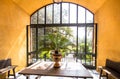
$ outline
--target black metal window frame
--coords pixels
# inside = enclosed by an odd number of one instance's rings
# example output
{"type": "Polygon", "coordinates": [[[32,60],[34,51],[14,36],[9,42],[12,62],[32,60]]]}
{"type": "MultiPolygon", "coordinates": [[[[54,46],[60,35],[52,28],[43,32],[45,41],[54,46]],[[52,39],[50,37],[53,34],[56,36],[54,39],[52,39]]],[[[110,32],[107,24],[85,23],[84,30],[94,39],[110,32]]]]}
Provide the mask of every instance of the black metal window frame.
{"type": "MultiPolygon", "coordinates": [[[[31,17],[36,13],[37,13],[37,23],[32,23],[32,19],[30,18],[30,24],[82,24],[82,23],[78,23],[78,7],[81,7],[85,9],[85,23],[88,23],[87,22],[87,11],[89,11],[92,15],[93,13],[93,18],[93,22],[90,23],[94,23],[94,13],[91,12],[90,10],[78,4],[73,3],[69,2],[70,3],[66,2],[62,2],[58,4],[56,3],[52,4],[54,3],[46,5],[35,11],[30,17],[31,17]],[[69,17],[68,15],[68,23],[62,23],[62,7],[63,9],[62,4],[66,3],[68,4],[69,17]],[[54,8],[55,4],[58,5],[60,5],[60,23],[54,23],[54,8]],[[76,23],[70,23],[70,6],[72,5],[76,5],[76,23]],[[52,23],[47,23],[46,20],[46,16],[47,8],[46,10],[47,6],[49,6],[52,5],[52,23]],[[42,10],[40,9],[44,9],[44,23],[39,23],[39,19],[38,21],[39,15],[39,10],[42,10]]],[[[84,24],[84,23],[83,23],[83,24],[84,24]]]]}
{"type": "MultiPolygon", "coordinates": [[[[77,26],[77,36],[76,43],[78,48],[78,28],[80,26],[85,26],[85,34],[87,30],[86,31],[87,28],[86,27],[90,25],[92,25],[93,26],[98,24],[94,23],[94,14],[89,10],[82,6],[77,4],[74,5],[76,5],[76,23],[70,23],[70,4],[74,4],[74,3],[63,2],[59,4],[60,6],[60,23],[54,23],[54,4],[52,4],[52,17],[52,23],[48,24],[47,22],[46,24],[46,11],[47,13],[46,8],[48,5],[51,5],[51,4],[45,5],[47,6],[44,6],[33,13],[31,16],[31,18],[33,14],[36,13],[37,13],[37,23],[36,24],[32,24],[32,22],[30,23],[31,24],[27,26],[27,30],[30,25],[30,27],[31,28],[36,28],[36,32],[38,32],[38,28],[44,27],[44,28],[49,26],[49,27],[53,26],[51,27],[55,26],[59,26],[57,27],[62,26],[60,27],[65,26],[77,26]],[[69,5],[68,10],[69,11],[68,18],[68,23],[62,23],[62,3],[68,3],[68,7],[69,5]],[[78,23],[78,6],[80,6],[84,8],[85,10],[85,23],[78,23]],[[39,24],[39,19],[38,21],[39,15],[38,11],[43,8],[44,8],[44,14],[45,12],[44,19],[44,23],[43,24],[39,24]],[[93,23],[87,23],[87,11],[88,11],[92,14],[93,14],[93,23]]],[[[28,55],[30,55],[30,53],[28,50],[28,29],[27,31],[27,65],[29,65],[28,60],[29,62],[28,58],[28,55]]],[[[36,50],[38,49],[37,47],[38,45],[37,46],[38,42],[37,44],[38,37],[38,33],[36,33],[36,50]]],[[[86,40],[86,33],[85,36],[85,46],[87,41],[86,40]]],[[[36,52],[36,58],[37,60],[38,58],[38,56],[36,52]]],[[[78,52],[78,49],[77,47],[76,52],[78,52]]],[[[30,52],[33,53],[36,51],[34,51],[30,52]]],[[[96,48],[95,51],[97,52],[96,48]]],[[[95,44],[97,44],[96,42],[95,44]]]]}

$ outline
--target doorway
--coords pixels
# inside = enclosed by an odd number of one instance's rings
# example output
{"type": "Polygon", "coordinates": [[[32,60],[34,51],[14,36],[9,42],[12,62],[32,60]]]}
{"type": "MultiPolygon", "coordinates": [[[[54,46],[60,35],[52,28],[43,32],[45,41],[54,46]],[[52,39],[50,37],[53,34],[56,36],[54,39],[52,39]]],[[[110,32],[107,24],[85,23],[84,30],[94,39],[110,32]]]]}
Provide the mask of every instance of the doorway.
{"type": "Polygon", "coordinates": [[[54,51],[54,45],[53,40],[59,40],[59,42],[57,46],[60,48],[63,56],[64,57],[69,54],[73,54],[75,56],[76,62],[80,62],[81,63],[87,67],[91,68],[95,68],[96,64],[96,38],[95,40],[96,34],[95,30],[96,24],[89,24],[72,24],[68,26],[68,24],[60,25],[50,25],[46,26],[38,24],[37,25],[35,24],[27,26],[27,45],[28,45],[27,48],[28,52],[27,53],[27,57],[28,65],[29,65],[37,61],[38,60],[45,60],[43,61],[49,60],[50,62],[51,58],[50,54],[53,48],[54,51]],[[56,38],[55,36],[55,33],[58,34],[56,38]]]}

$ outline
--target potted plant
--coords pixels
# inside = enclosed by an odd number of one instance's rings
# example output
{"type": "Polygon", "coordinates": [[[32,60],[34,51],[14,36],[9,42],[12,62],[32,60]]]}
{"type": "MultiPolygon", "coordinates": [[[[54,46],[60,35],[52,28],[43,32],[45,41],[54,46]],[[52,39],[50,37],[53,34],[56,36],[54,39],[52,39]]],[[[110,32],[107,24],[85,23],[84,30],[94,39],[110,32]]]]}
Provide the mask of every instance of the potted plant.
{"type": "MultiPolygon", "coordinates": [[[[39,44],[43,43],[44,40],[45,42],[45,46],[44,47],[40,47],[38,51],[44,50],[48,50],[49,51],[53,50],[55,51],[51,53],[55,56],[56,55],[57,56],[61,55],[59,58],[62,57],[62,53],[64,51],[65,53],[65,51],[70,49],[67,47],[74,44],[70,41],[70,39],[68,38],[72,37],[71,30],[69,28],[55,27],[54,28],[50,28],[46,31],[50,31],[46,33],[46,36],[45,34],[43,38],[45,38],[41,41],[40,39],[39,44]]],[[[53,59],[54,61],[56,60],[54,59],[53,59]]]]}

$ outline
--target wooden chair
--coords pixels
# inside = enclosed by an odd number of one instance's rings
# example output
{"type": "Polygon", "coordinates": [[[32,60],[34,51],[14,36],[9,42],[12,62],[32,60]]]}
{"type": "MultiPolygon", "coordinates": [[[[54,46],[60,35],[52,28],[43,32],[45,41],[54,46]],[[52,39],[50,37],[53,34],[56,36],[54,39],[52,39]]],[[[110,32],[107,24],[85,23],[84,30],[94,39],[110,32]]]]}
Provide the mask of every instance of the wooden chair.
{"type": "Polygon", "coordinates": [[[7,73],[8,73],[8,79],[10,75],[11,76],[14,76],[14,79],[16,79],[15,72],[15,67],[16,69],[17,65],[12,65],[11,63],[11,59],[9,57],[8,59],[2,60],[0,60],[0,75],[7,73]],[[13,73],[12,75],[10,72],[11,70],[13,73]]]}

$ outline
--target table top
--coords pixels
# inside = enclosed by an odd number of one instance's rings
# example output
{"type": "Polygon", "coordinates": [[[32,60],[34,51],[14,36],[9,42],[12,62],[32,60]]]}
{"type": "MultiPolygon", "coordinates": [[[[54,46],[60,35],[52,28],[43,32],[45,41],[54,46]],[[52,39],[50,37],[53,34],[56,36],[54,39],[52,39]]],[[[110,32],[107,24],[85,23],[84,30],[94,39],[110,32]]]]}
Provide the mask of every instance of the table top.
{"type": "Polygon", "coordinates": [[[54,63],[55,62],[41,62],[39,61],[34,64],[20,71],[19,74],[28,75],[33,75],[48,76],[56,76],[65,77],[69,77],[84,78],[94,78],[92,76],[86,68],[80,63],[65,62],[61,62],[60,65],[61,63],[61,67],[59,68],[55,68],[53,67],[54,63]]]}

